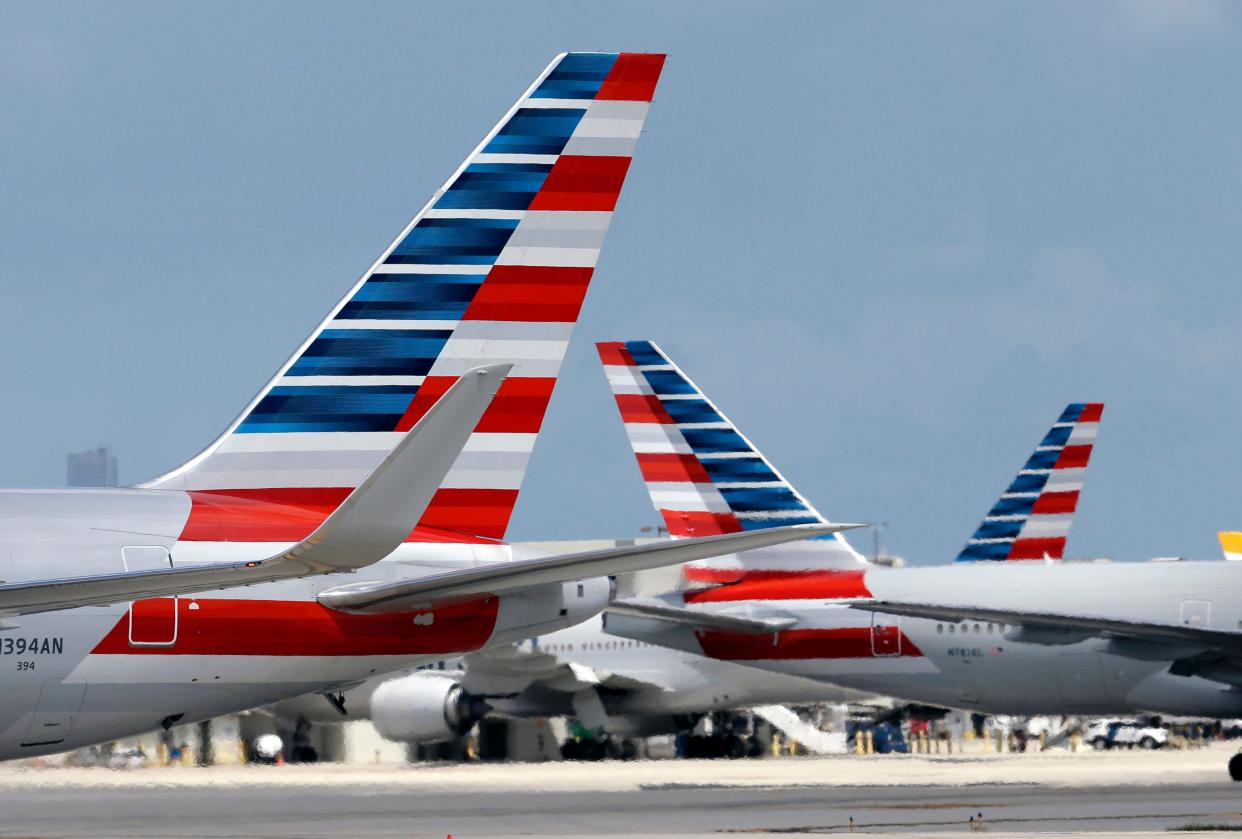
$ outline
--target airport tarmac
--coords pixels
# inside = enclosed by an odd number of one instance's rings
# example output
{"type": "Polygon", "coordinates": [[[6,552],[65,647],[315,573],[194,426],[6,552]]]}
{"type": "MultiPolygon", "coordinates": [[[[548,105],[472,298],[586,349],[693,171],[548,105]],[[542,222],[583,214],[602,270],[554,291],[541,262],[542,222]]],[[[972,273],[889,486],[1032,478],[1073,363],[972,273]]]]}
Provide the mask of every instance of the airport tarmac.
{"type": "Polygon", "coordinates": [[[991,836],[1130,836],[1205,825],[1242,830],[1242,786],[1229,782],[1224,766],[1234,746],[1219,744],[1207,749],[1179,752],[1050,753],[1034,755],[894,756],[571,764],[232,767],[129,770],[37,768],[0,764],[0,836],[27,837],[396,837],[589,835],[636,836],[792,835],[848,832],[851,817],[857,832],[873,835],[958,836],[971,833],[970,817],[982,815],[983,828],[991,836]]]}

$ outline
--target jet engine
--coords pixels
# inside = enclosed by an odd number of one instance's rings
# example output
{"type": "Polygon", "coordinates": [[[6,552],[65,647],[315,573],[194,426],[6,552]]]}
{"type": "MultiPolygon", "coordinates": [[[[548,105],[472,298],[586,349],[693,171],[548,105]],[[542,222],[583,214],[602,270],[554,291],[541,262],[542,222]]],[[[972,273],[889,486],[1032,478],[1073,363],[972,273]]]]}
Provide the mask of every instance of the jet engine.
{"type": "Polygon", "coordinates": [[[375,689],[370,702],[371,719],[377,731],[387,739],[404,742],[429,743],[447,740],[463,735],[490,709],[487,703],[466,693],[454,679],[429,672],[419,672],[385,682],[375,689]]]}

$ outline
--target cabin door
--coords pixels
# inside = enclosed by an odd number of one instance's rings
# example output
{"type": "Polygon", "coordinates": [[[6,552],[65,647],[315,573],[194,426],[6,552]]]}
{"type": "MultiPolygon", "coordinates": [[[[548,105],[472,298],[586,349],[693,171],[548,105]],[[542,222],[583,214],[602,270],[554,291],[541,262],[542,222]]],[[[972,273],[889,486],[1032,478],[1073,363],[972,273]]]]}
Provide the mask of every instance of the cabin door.
{"type": "MultiPolygon", "coordinates": [[[[128,638],[130,646],[171,646],[176,643],[178,626],[178,602],[176,597],[159,597],[132,601],[128,616],[129,630],[128,638]]],[[[172,568],[171,556],[167,548],[160,546],[127,546],[122,549],[125,571],[167,570],[172,568]]]]}

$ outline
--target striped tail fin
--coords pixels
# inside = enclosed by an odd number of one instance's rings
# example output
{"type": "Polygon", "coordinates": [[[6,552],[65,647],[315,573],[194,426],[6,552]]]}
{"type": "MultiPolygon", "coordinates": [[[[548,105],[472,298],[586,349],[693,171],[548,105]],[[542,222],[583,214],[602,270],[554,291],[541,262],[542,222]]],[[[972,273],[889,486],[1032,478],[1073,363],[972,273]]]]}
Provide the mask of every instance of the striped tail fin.
{"type": "MultiPolygon", "coordinates": [[[[820,523],[826,521],[677,366],[652,341],[598,342],[597,348],[650,497],[672,537],[695,537],[801,523],[820,523]]],[[[747,552],[730,561],[714,560],[692,563],[686,570],[689,579],[708,580],[736,579],[736,570],[802,571],[859,566],[864,561],[839,533],[800,543],[747,552]]]]}
{"type": "Polygon", "coordinates": [[[557,57],[222,435],[196,458],[144,486],[190,491],[196,505],[249,500],[305,509],[312,518],[334,508],[466,369],[502,360],[516,363],[419,525],[490,538],[503,537],[664,61],[663,54],[567,53],[557,57]]]}
{"type": "Polygon", "coordinates": [[[955,561],[1061,559],[1104,407],[1102,403],[1075,403],[1068,405],[1005,492],[997,501],[955,561]]]}

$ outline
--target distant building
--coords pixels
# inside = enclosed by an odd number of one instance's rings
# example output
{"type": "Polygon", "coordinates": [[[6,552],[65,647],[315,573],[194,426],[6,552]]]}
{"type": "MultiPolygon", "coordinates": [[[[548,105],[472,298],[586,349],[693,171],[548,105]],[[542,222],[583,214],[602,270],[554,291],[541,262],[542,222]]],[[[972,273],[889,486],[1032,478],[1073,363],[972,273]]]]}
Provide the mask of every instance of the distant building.
{"type": "Polygon", "coordinates": [[[93,450],[77,453],[72,453],[67,456],[67,485],[77,487],[114,487],[118,485],[116,458],[105,445],[93,450]]]}

